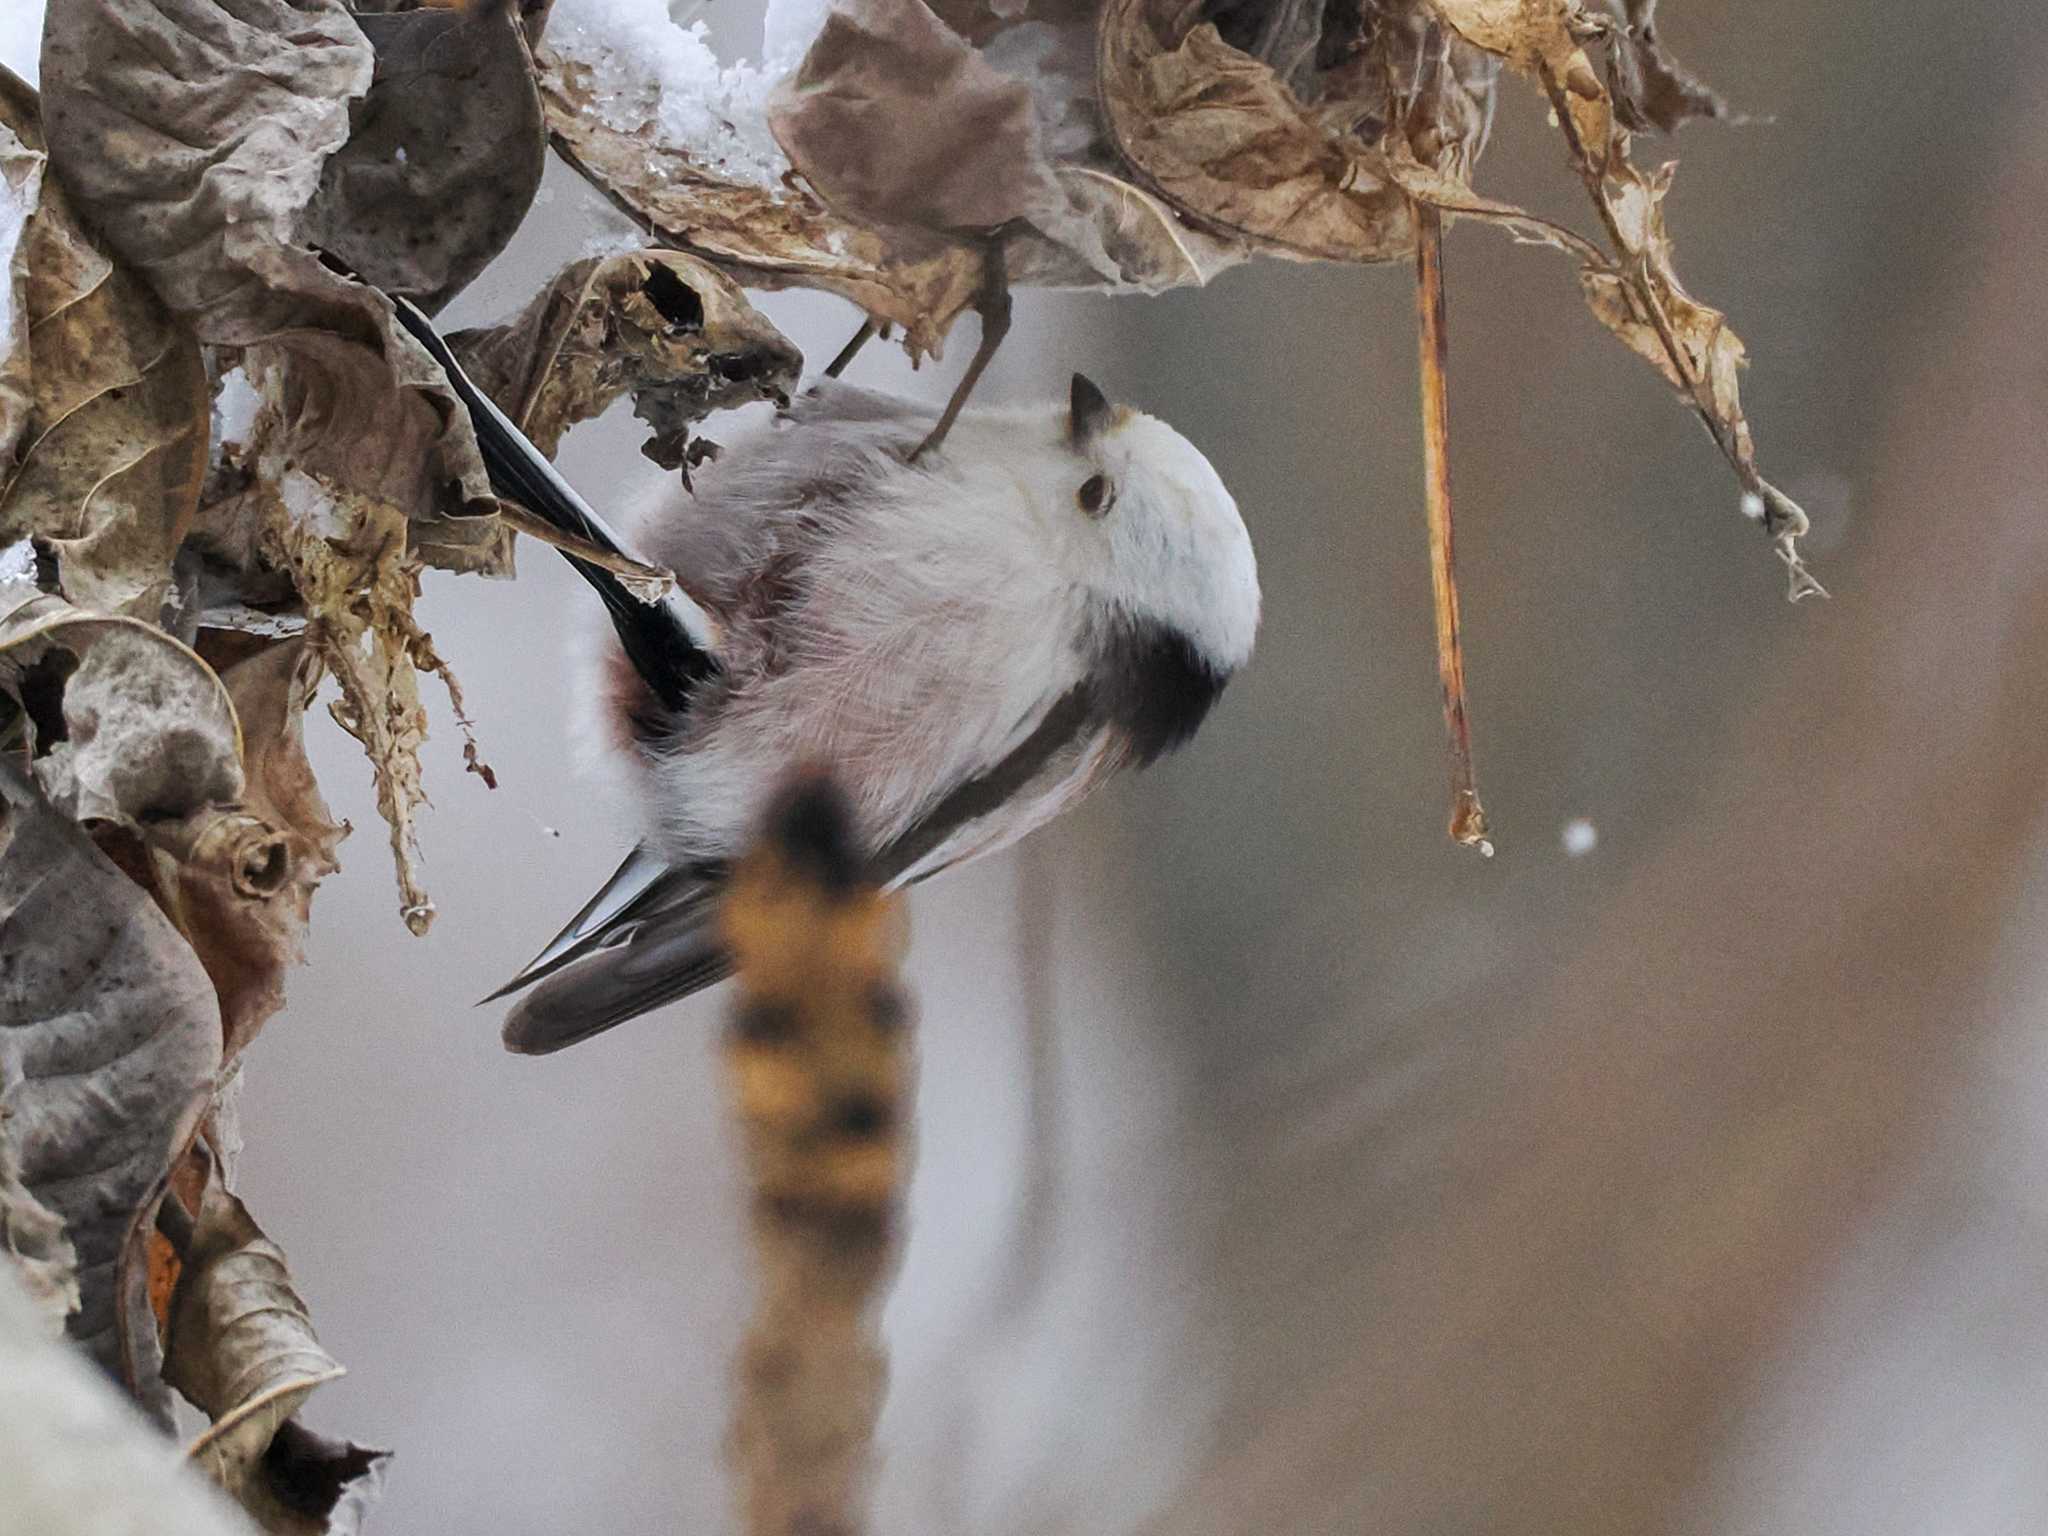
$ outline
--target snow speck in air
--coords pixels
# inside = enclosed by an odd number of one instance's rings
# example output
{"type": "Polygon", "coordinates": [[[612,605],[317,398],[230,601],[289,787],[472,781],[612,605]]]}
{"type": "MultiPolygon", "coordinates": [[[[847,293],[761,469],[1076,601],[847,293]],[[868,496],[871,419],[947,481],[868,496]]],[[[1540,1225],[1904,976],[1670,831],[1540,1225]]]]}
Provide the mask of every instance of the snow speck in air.
{"type": "Polygon", "coordinates": [[[1741,498],[1740,509],[1744,517],[1755,522],[1762,522],[1765,516],[1766,510],[1764,499],[1756,492],[1745,492],[1741,498]]]}
{"type": "Polygon", "coordinates": [[[1582,857],[1592,852],[1597,846],[1599,838],[1598,829],[1590,819],[1581,817],[1567,821],[1561,831],[1561,843],[1566,855],[1575,858],[1582,857]]]}
{"type": "Polygon", "coordinates": [[[35,581],[36,561],[32,543],[27,539],[21,539],[10,545],[0,547],[0,605],[10,606],[21,594],[8,594],[5,589],[11,585],[24,584],[33,589],[35,581]]]}

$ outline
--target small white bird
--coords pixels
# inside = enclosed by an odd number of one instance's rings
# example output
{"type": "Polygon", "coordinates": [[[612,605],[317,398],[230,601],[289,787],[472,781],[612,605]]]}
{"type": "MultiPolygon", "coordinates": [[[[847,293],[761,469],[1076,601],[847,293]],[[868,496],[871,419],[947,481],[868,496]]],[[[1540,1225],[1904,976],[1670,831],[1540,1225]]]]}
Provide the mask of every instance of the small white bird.
{"type": "MultiPolygon", "coordinates": [[[[643,816],[642,841],[603,890],[498,996],[531,986],[503,1026],[509,1049],[549,1053],[722,979],[730,966],[717,936],[716,901],[726,872],[793,766],[824,765],[844,789],[879,878],[899,886],[1008,845],[1076,803],[1120,766],[1145,764],[1188,739],[1252,649],[1261,606],[1251,542],[1233,500],[1205,457],[1163,421],[1111,403],[1077,374],[1068,405],[963,413],[938,451],[910,461],[934,414],[919,404],[826,379],[699,472],[694,492],[669,492],[632,522],[624,541],[637,556],[680,573],[698,607],[651,607],[607,594],[617,638],[607,637],[594,688],[600,750],[618,765],[643,816]]],[[[507,491],[531,505],[550,496],[534,465],[509,467],[507,491]]]]}

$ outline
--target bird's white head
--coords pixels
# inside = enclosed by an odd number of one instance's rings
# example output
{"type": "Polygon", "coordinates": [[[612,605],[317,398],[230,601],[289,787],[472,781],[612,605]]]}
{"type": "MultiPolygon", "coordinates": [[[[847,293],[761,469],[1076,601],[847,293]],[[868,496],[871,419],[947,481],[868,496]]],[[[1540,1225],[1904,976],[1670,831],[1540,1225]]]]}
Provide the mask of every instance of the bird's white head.
{"type": "Polygon", "coordinates": [[[1222,680],[1238,670],[1251,654],[1260,618],[1260,593],[1252,545],[1236,503],[1205,455],[1167,423],[1129,407],[1112,404],[1094,384],[1079,374],[1073,378],[1067,438],[1075,461],[1073,495],[1076,508],[1100,542],[1102,597],[1122,619],[1163,626],[1186,639],[1202,663],[1222,680]]]}

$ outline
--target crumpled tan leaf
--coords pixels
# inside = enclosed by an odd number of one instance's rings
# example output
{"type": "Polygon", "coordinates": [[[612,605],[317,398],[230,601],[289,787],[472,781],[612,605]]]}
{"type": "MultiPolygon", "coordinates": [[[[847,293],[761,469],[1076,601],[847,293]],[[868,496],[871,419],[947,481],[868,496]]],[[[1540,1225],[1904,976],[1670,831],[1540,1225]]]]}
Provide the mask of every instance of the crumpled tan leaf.
{"type": "Polygon", "coordinates": [[[22,1185],[61,1219],[76,1251],[80,1304],[68,1332],[164,1422],[168,1422],[141,1252],[167,1171],[207,1109],[221,1061],[221,1025],[214,990],[199,962],[148,895],[114,865],[79,826],[52,806],[9,756],[0,755],[0,996],[0,1107],[22,1185]]]}
{"type": "Polygon", "coordinates": [[[186,849],[159,853],[159,884],[168,906],[214,982],[222,1010],[226,1061],[233,1063],[262,1025],[285,1004],[285,972],[301,962],[312,896],[320,880],[339,868],[336,850],[350,829],[333,822],[304,754],[302,718],[322,675],[318,655],[300,636],[278,641],[207,630],[199,645],[215,666],[243,728],[245,788],[239,805],[201,826],[186,849]]]}
{"type": "Polygon", "coordinates": [[[1150,292],[1205,280],[1248,254],[1242,246],[1188,226],[1164,203],[1128,183],[1103,137],[1095,95],[1094,30],[1087,7],[1064,6],[1067,15],[1002,17],[977,6],[954,7],[973,34],[972,41],[919,0],[856,0],[833,7],[797,71],[779,83],[768,99],[769,124],[795,169],[834,212],[867,229],[941,236],[1002,234],[1006,274],[1013,285],[1135,289],[1150,292]]]}
{"type": "MultiPolygon", "coordinates": [[[[1535,76],[1552,102],[1553,114],[1613,249],[1606,251],[1504,204],[1455,206],[1430,195],[1416,178],[1408,177],[1410,192],[1447,209],[1486,218],[1569,251],[1581,260],[1581,287],[1594,316],[1678,389],[1727,458],[1745,492],[1745,506],[1762,526],[1786,570],[1790,600],[1825,594],[1798,551],[1809,522],[1801,507],[1761,475],[1738,387],[1747,351],[1722,314],[1692,298],[1679,281],[1663,211],[1675,167],[1668,164],[1647,175],[1632,165],[1626,114],[1617,111],[1580,45],[1597,40],[1615,48],[1638,46],[1642,39],[1616,41],[1617,22],[1582,11],[1577,0],[1432,0],[1439,12],[1471,42],[1502,53],[1513,66],[1535,76]]],[[[1630,13],[1647,22],[1655,6],[1638,4],[1630,13]]]]}
{"type": "Polygon", "coordinates": [[[294,1417],[314,1390],[346,1373],[319,1343],[282,1251],[264,1235],[240,1200],[227,1190],[216,1172],[205,1185],[171,1303],[164,1377],[214,1422],[191,1446],[191,1455],[268,1532],[278,1536],[343,1536],[360,1529],[362,1514],[379,1492],[386,1452],[330,1442],[298,1425],[294,1417]]]}
{"type": "Polygon", "coordinates": [[[786,401],[801,371],[802,354],[751,304],[736,283],[708,263],[676,251],[645,250],[577,261],[562,270],[517,317],[502,325],[459,332],[448,338],[464,369],[544,454],[553,457],[568,426],[603,413],[621,394],[633,394],[636,414],[656,430],[642,452],[667,469],[685,465],[689,428],[709,413],[763,399],[786,401]]]}
{"type": "Polygon", "coordinates": [[[507,3],[375,13],[360,5],[355,20],[375,49],[375,75],[368,92],[351,110],[348,142],[328,158],[302,227],[304,238],[340,257],[367,280],[433,313],[473,279],[509,241],[531,204],[545,164],[546,138],[532,62],[518,13],[507,3]]]}
{"type": "Polygon", "coordinates": [[[1099,65],[1102,110],[1118,150],[1153,190],[1188,217],[1275,255],[1367,262],[1404,258],[1414,249],[1413,205],[1389,173],[1388,159],[1398,153],[1418,157],[1466,181],[1489,135],[1496,67],[1486,55],[1444,32],[1425,0],[1351,0],[1325,5],[1188,5],[1176,0],[1108,0],[1100,14],[1099,65]]]}
{"type": "Polygon", "coordinates": [[[845,297],[879,321],[900,327],[912,356],[936,355],[951,322],[972,304],[981,281],[980,254],[970,243],[920,233],[891,239],[835,215],[799,188],[765,188],[721,177],[695,163],[683,148],[662,142],[651,119],[634,133],[610,127],[594,111],[586,70],[544,46],[540,51],[542,96],[553,141],[570,163],[641,223],[660,244],[707,259],[749,288],[815,288],[845,297]]]}
{"type": "Polygon", "coordinates": [[[372,83],[373,50],[340,0],[173,0],[135,11],[86,0],[51,0],[42,59],[44,118],[56,167],[76,204],[115,250],[205,342],[275,352],[273,389],[296,462],[339,488],[389,501],[411,519],[416,552],[451,569],[506,571],[511,535],[486,513],[495,507],[468,419],[430,358],[396,323],[387,300],[327,266],[306,243],[307,210],[327,160],[349,137],[349,103],[372,83]]]}
{"type": "MultiPolygon", "coordinates": [[[[28,408],[12,463],[0,452],[0,544],[31,536],[58,561],[58,585],[73,601],[94,609],[156,619],[169,586],[172,557],[192,518],[206,466],[210,401],[199,345],[166,311],[147,286],[101,253],[69,207],[63,189],[53,177],[45,183],[16,255],[22,269],[20,330],[15,351],[0,372],[0,444],[5,442],[10,377],[26,384],[28,408]]],[[[0,85],[0,131],[32,151],[43,148],[33,93],[12,78],[0,85]]]]}
{"type": "Polygon", "coordinates": [[[1173,205],[1215,228],[1255,240],[1268,251],[1301,257],[1355,261],[1391,260],[1413,251],[1412,209],[1407,196],[1374,171],[1362,147],[1321,129],[1268,66],[1224,42],[1214,25],[1203,25],[1171,42],[1155,28],[1154,13],[1166,10],[1164,0],[1111,0],[1104,10],[1102,67],[1106,116],[1125,158],[1173,205]]]}
{"type": "Polygon", "coordinates": [[[1063,200],[1040,142],[1030,89],[1002,75],[920,0],[837,0],[798,69],[778,84],[768,100],[768,124],[793,165],[836,213],[870,227],[985,233],[1016,220],[1044,224],[1063,200]]]}

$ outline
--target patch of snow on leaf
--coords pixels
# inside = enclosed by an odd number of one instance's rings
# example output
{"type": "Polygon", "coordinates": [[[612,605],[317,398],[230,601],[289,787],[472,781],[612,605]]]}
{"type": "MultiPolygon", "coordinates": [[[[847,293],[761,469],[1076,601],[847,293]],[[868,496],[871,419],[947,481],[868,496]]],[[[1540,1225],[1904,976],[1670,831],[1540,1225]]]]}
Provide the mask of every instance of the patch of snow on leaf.
{"type": "Polygon", "coordinates": [[[672,22],[664,0],[558,0],[551,13],[546,42],[557,54],[584,67],[598,119],[619,132],[638,133],[651,125],[658,141],[687,155],[693,163],[730,180],[775,187],[790,166],[767,126],[765,101],[774,84],[801,59],[801,49],[787,57],[787,38],[802,30],[794,25],[778,27],[778,50],[758,66],[743,62],[724,67],[706,41],[707,29],[701,21],[686,28],[672,22]]]}
{"type": "Polygon", "coordinates": [[[0,62],[32,86],[39,83],[39,57],[45,7],[43,0],[6,0],[0,7],[0,62]]]}
{"type": "Polygon", "coordinates": [[[213,406],[214,439],[216,443],[246,444],[262,399],[239,364],[222,373],[213,406]]]}

